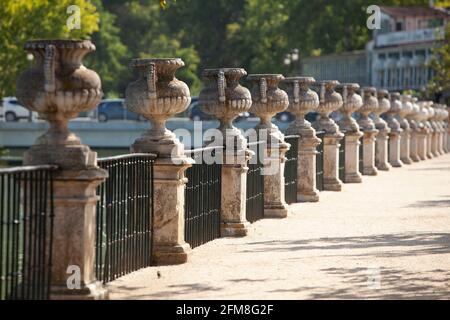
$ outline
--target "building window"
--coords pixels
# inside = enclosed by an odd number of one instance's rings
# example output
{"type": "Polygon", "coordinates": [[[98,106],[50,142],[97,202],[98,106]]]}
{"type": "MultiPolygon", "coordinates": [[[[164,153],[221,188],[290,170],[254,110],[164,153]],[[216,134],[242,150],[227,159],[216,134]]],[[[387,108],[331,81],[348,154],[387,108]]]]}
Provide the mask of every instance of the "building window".
{"type": "Polygon", "coordinates": [[[402,31],[403,29],[403,23],[401,22],[396,22],[396,31],[402,31]]]}

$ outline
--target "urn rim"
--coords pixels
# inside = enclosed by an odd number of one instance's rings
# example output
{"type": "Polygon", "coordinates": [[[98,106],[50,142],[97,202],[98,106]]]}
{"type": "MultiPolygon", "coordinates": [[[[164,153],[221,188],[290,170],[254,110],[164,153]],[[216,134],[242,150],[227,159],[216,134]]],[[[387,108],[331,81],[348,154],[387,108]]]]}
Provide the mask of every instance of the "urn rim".
{"type": "Polygon", "coordinates": [[[226,75],[239,75],[243,76],[247,75],[247,71],[243,68],[235,67],[237,68],[231,67],[227,68],[216,68],[204,69],[202,73],[202,76],[210,76],[217,75],[221,72],[222,72],[226,75]]]}
{"type": "Polygon", "coordinates": [[[263,78],[267,79],[268,80],[276,80],[281,81],[286,78],[281,74],[251,74],[247,76],[247,80],[252,81],[257,81],[263,78]]]}
{"type": "Polygon", "coordinates": [[[24,48],[25,50],[44,49],[49,45],[53,45],[59,49],[85,49],[91,51],[95,51],[96,49],[95,45],[93,44],[91,40],[71,39],[36,39],[34,40],[30,40],[25,43],[24,48]]]}
{"type": "Polygon", "coordinates": [[[357,83],[341,83],[337,85],[336,88],[340,89],[344,89],[342,88],[346,87],[350,89],[356,90],[360,89],[360,85],[357,83]]]}
{"type": "Polygon", "coordinates": [[[185,65],[184,61],[180,58],[133,58],[135,59],[131,59],[129,63],[131,67],[144,67],[148,66],[152,64],[159,65],[176,65],[180,67],[182,67],[185,65]]]}

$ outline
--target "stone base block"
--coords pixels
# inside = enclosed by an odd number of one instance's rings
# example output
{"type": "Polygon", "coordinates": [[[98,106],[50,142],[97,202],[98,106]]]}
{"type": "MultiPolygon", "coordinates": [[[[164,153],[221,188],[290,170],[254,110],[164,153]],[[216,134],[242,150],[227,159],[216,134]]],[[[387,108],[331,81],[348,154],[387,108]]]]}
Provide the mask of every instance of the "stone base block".
{"type": "Polygon", "coordinates": [[[286,203],[286,205],[282,205],[275,207],[274,206],[266,207],[264,209],[264,218],[276,218],[274,219],[281,218],[285,218],[288,216],[289,212],[289,207],[286,203]]]}
{"type": "Polygon", "coordinates": [[[412,155],[411,158],[413,162],[419,162],[420,161],[420,157],[417,155],[412,155]]]}
{"type": "Polygon", "coordinates": [[[377,176],[378,174],[378,170],[376,168],[370,167],[365,167],[367,168],[363,168],[363,175],[372,176],[377,176]]]}
{"type": "Polygon", "coordinates": [[[327,191],[333,191],[338,192],[342,191],[342,183],[340,180],[336,180],[328,181],[325,179],[324,180],[324,190],[327,191]]]}
{"type": "Polygon", "coordinates": [[[249,232],[250,224],[249,222],[231,223],[223,223],[222,221],[221,228],[221,237],[243,237],[247,236],[249,232]]]}
{"type": "Polygon", "coordinates": [[[50,299],[53,300],[109,300],[109,293],[106,287],[100,281],[96,281],[92,283],[87,285],[86,285],[80,289],[69,289],[66,284],[58,285],[52,285],[50,288],[50,299]]]}
{"type": "Polygon", "coordinates": [[[184,243],[185,244],[172,246],[156,245],[153,248],[153,255],[152,260],[153,264],[158,266],[167,265],[176,265],[186,263],[191,252],[190,244],[184,243]]]}
{"type": "Polygon", "coordinates": [[[414,162],[409,158],[401,158],[402,163],[408,165],[412,164],[414,162]]]}
{"type": "Polygon", "coordinates": [[[395,161],[390,161],[391,166],[395,168],[399,168],[403,166],[403,163],[399,160],[395,161]]]}
{"type": "Polygon", "coordinates": [[[391,165],[390,165],[386,163],[379,163],[381,164],[377,164],[376,166],[378,170],[383,171],[389,171],[391,169],[391,165]]]}
{"type": "Polygon", "coordinates": [[[297,202],[318,202],[320,199],[319,193],[320,195],[320,193],[317,189],[316,191],[308,193],[305,192],[297,194],[297,202]]]}
{"type": "Polygon", "coordinates": [[[347,183],[362,183],[362,178],[361,174],[357,173],[352,173],[354,174],[346,174],[345,177],[344,182],[347,183]]]}

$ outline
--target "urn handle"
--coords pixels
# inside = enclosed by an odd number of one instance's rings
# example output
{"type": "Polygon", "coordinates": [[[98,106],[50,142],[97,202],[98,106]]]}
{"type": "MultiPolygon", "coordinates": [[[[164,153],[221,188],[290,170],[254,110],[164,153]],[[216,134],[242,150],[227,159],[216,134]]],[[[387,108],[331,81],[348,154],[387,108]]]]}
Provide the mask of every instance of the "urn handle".
{"type": "Polygon", "coordinates": [[[226,89],[225,91],[226,85],[226,80],[225,75],[223,70],[220,70],[218,74],[218,84],[217,82],[218,88],[219,103],[224,103],[226,100],[226,89]]]}
{"type": "Polygon", "coordinates": [[[56,47],[51,44],[45,47],[44,64],[44,71],[45,87],[45,91],[50,93],[51,92],[55,92],[56,90],[55,77],[55,63],[56,47]]]}
{"type": "Polygon", "coordinates": [[[300,99],[300,86],[298,81],[295,81],[294,84],[293,92],[294,98],[294,103],[299,103],[300,99]]]}
{"type": "Polygon", "coordinates": [[[157,97],[157,91],[156,86],[157,78],[156,67],[155,63],[151,63],[147,71],[147,80],[148,98],[151,99],[156,99],[157,97]]]}
{"type": "Polygon", "coordinates": [[[348,93],[348,89],[347,85],[344,85],[343,88],[343,92],[342,96],[343,98],[343,102],[344,104],[347,103],[348,93]]]}
{"type": "Polygon", "coordinates": [[[325,103],[325,83],[321,83],[320,92],[320,101],[321,103],[325,103]]]}
{"type": "Polygon", "coordinates": [[[267,103],[267,80],[265,78],[261,78],[260,81],[260,92],[261,102],[263,103],[267,103]]]}

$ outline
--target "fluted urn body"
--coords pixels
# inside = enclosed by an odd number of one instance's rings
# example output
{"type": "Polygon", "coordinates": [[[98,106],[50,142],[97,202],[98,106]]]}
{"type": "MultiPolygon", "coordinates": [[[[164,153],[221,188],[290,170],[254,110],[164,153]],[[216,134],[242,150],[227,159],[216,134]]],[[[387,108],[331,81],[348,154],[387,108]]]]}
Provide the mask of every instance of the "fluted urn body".
{"type": "Polygon", "coordinates": [[[125,95],[125,105],[127,109],[140,115],[150,121],[151,127],[143,136],[136,140],[132,147],[133,151],[138,152],[158,152],[160,157],[165,158],[177,155],[182,157],[183,149],[178,140],[173,133],[166,128],[166,122],[170,117],[187,109],[191,101],[189,88],[186,84],[175,77],[175,74],[178,69],[184,66],[184,62],[178,58],[147,58],[143,59],[132,59],[130,63],[131,67],[138,71],[139,75],[138,79],[128,85],[125,95]]]}
{"type": "Polygon", "coordinates": [[[286,91],[289,98],[289,105],[287,110],[296,116],[295,121],[291,123],[290,127],[288,129],[288,133],[296,134],[312,130],[311,123],[306,120],[305,116],[309,113],[316,110],[319,104],[319,98],[317,93],[309,88],[315,81],[315,79],[311,77],[287,77],[283,82],[286,86],[286,91]]]}
{"type": "Polygon", "coordinates": [[[248,74],[243,68],[222,68],[220,69],[206,69],[203,73],[203,77],[205,84],[204,89],[200,92],[199,99],[199,105],[204,112],[215,117],[220,121],[220,125],[219,129],[226,138],[238,137],[238,142],[241,141],[241,144],[245,140],[239,130],[233,125],[233,121],[240,113],[249,111],[251,107],[252,103],[251,95],[249,90],[239,84],[240,79],[248,74]]]}
{"type": "Polygon", "coordinates": [[[284,139],[282,134],[276,125],[271,122],[274,115],[287,109],[289,102],[287,93],[278,87],[279,83],[285,78],[280,74],[252,74],[247,77],[248,80],[252,82],[251,97],[252,95],[252,105],[249,112],[251,112],[260,118],[260,122],[255,129],[261,134],[265,134],[270,141],[270,136],[282,142],[284,139]]]}
{"type": "Polygon", "coordinates": [[[360,133],[359,126],[356,120],[352,116],[352,114],[361,108],[363,104],[362,97],[356,91],[361,87],[356,83],[350,83],[346,84],[341,84],[336,87],[341,91],[343,102],[342,106],[339,110],[343,116],[339,123],[338,123],[341,130],[345,130],[346,134],[355,133],[360,133]]]}
{"type": "Polygon", "coordinates": [[[326,81],[317,81],[312,85],[318,90],[319,94],[319,100],[320,102],[317,110],[320,114],[320,117],[313,123],[313,127],[317,130],[323,130],[328,135],[334,135],[343,136],[339,129],[338,125],[334,121],[330,116],[331,112],[338,110],[342,106],[343,102],[342,96],[338,92],[334,91],[339,82],[335,80],[326,81]]]}
{"type": "Polygon", "coordinates": [[[369,116],[369,114],[373,112],[377,112],[379,105],[378,101],[377,96],[376,88],[372,87],[366,87],[361,90],[361,94],[363,99],[363,104],[359,111],[361,117],[359,121],[359,125],[364,132],[371,132],[375,130],[375,124],[369,116]]]}
{"type": "Polygon", "coordinates": [[[378,94],[378,106],[377,110],[372,113],[375,115],[375,120],[374,120],[376,128],[377,129],[381,131],[385,131],[389,132],[390,130],[388,125],[386,121],[381,118],[381,115],[384,114],[390,110],[391,106],[391,104],[389,98],[389,92],[386,90],[378,90],[377,94],[378,94]]]}
{"type": "Polygon", "coordinates": [[[401,97],[402,107],[401,111],[399,113],[400,123],[403,129],[405,130],[405,129],[409,130],[410,128],[408,123],[407,118],[413,111],[412,96],[410,95],[402,95],[401,97]]]}
{"type": "Polygon", "coordinates": [[[95,50],[95,45],[87,40],[33,40],[26,43],[24,47],[26,51],[32,53],[35,58],[36,64],[21,74],[17,81],[17,97],[21,104],[31,111],[35,111],[50,123],[50,128],[48,132],[37,140],[37,144],[44,145],[80,145],[80,140],[68,130],[68,121],[77,117],[80,112],[92,110],[97,106],[102,97],[101,81],[96,72],[85,67],[82,61],[87,54],[95,50]]]}

